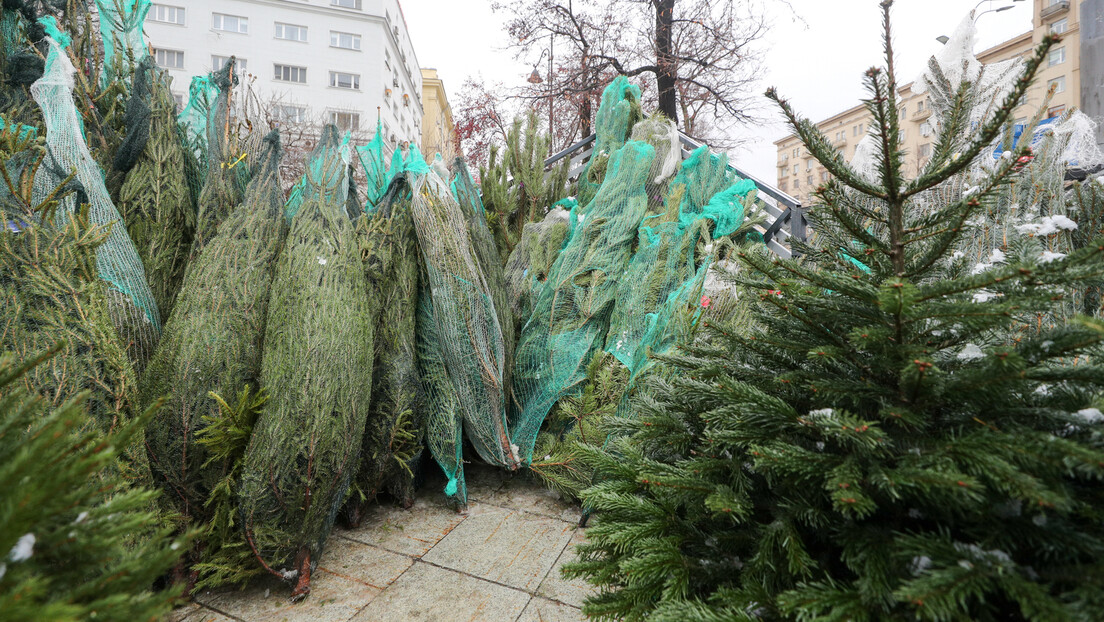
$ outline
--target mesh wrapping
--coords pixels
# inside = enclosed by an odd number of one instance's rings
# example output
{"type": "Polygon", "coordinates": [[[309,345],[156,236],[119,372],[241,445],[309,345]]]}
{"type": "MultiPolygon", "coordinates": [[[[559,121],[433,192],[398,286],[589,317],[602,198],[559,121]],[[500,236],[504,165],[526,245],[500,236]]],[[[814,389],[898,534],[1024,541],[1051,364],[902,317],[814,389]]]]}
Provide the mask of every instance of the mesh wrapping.
{"type": "Polygon", "coordinates": [[[425,321],[420,324],[420,351],[437,348],[439,355],[428,351],[430,368],[423,370],[429,407],[427,435],[432,453],[449,477],[447,493],[463,502],[462,475],[445,440],[459,438],[457,412],[443,408],[458,401],[464,429],[476,452],[488,463],[515,468],[518,461],[507,428],[504,379],[505,346],[492,291],[480,266],[464,213],[445,181],[432,172],[413,148],[407,165],[413,192],[412,213],[424,264],[428,298],[420,308],[428,307],[432,322],[425,321]]]}
{"type": "MultiPolygon", "coordinates": [[[[71,170],[83,189],[90,207],[89,217],[92,224],[107,226],[120,221],[120,217],[106,189],[102,172],[93,159],[82,136],[82,125],[73,100],[73,66],[59,44],[53,38],[48,38],[49,51],[44,76],[31,87],[31,94],[42,110],[46,129],[48,160],[35,184],[38,196],[44,198],[71,170]]],[[[160,315],[155,301],[147,283],[143,265],[124,226],[112,226],[107,239],[97,250],[97,268],[99,276],[110,285],[107,294],[112,321],[136,368],[140,372],[156,344],[161,332],[160,315]]],[[[70,196],[59,211],[59,218],[68,218],[76,205],[70,196]]]]}
{"type": "Polygon", "coordinates": [[[580,205],[586,206],[595,196],[606,174],[606,166],[613,153],[620,148],[629,138],[632,127],[641,116],[640,101],[641,92],[639,87],[629,83],[626,77],[618,76],[604,90],[595,122],[596,141],[590,159],[578,179],[578,189],[577,194],[580,205]]]}
{"type": "MultiPolygon", "coordinates": [[[[373,309],[354,227],[347,214],[344,201],[331,200],[347,186],[347,163],[340,158],[331,158],[319,179],[332,180],[333,186],[310,189],[291,225],[286,244],[277,262],[266,323],[260,381],[270,394],[256,423],[243,462],[239,493],[241,519],[249,545],[267,568],[287,578],[316,567],[326,539],[358,468],[372,385],[374,327],[371,321],[373,309]],[[291,564],[292,574],[278,572],[291,564]]],[[[300,574],[300,585],[309,578],[300,574]]]]}
{"type": "Polygon", "coordinates": [[[305,201],[312,199],[339,202],[344,206],[348,200],[349,188],[346,167],[333,165],[337,160],[346,166],[351,160],[348,133],[343,139],[335,125],[326,125],[310,157],[307,169],[303,177],[291,190],[285,208],[285,216],[290,223],[305,201]],[[325,196],[315,196],[322,192],[325,196]]]}
{"type": "Polygon", "coordinates": [[[208,111],[206,127],[206,142],[207,146],[205,183],[198,199],[195,233],[192,249],[192,257],[196,256],[215,235],[219,225],[242,200],[244,187],[248,173],[230,125],[231,98],[236,79],[234,74],[235,60],[232,56],[224,68],[212,75],[212,80],[218,90],[218,95],[208,111]]]}
{"type": "Polygon", "coordinates": [[[355,148],[366,177],[366,197],[365,212],[373,211],[386,192],[390,178],[388,174],[387,165],[383,152],[383,137],[382,120],[378,120],[375,134],[368,144],[355,148]]]}
{"type": "Polygon", "coordinates": [[[540,222],[526,223],[518,243],[508,257],[504,272],[509,303],[516,319],[522,322],[531,315],[534,289],[544,284],[558,255],[568,238],[571,216],[568,210],[563,207],[554,207],[540,222]]]}
{"type": "Polygon", "coordinates": [[[120,77],[130,72],[125,65],[131,57],[135,63],[141,61],[148,53],[143,37],[143,28],[146,17],[152,5],[150,0],[96,0],[100,31],[104,49],[104,62],[100,85],[106,85],[114,77],[120,77]]]}
{"type": "Polygon", "coordinates": [[[248,190],[245,202],[234,210],[192,264],[177,303],[165,326],[164,334],[140,384],[140,404],[147,406],[166,394],[170,397],[147,429],[147,446],[154,479],[164,492],[164,497],[186,516],[208,519],[204,504],[212,488],[225,474],[223,464],[204,465],[209,456],[204,446],[196,442],[197,434],[209,424],[203,417],[220,417],[219,404],[208,395],[210,391],[229,399],[247,385],[256,386],[260,371],[265,323],[276,258],[285,236],[278,168],[281,152],[277,132],[269,135],[269,148],[248,190]]]}
{"type": "Polygon", "coordinates": [[[554,263],[547,283],[535,297],[533,313],[523,328],[516,355],[515,390],[522,408],[511,435],[523,461],[529,462],[536,436],[551,407],[585,378],[585,368],[596,350],[604,346],[619,283],[629,262],[638,228],[648,209],[646,187],[656,150],[646,142],[630,141],[611,156],[604,181],[589,206],[580,205],[571,215],[577,222],[568,243],[554,263]]]}
{"type": "Polygon", "coordinates": [[[148,138],[138,155],[136,165],[128,172],[120,192],[118,206],[128,232],[145,267],[149,286],[160,311],[162,321],[167,320],[182,282],[191,243],[195,217],[195,206],[187,177],[186,153],[181,143],[174,116],[174,103],[166,75],[151,67],[148,58],[139,66],[132,95],[148,90],[149,104],[144,122],[148,138]],[[141,85],[149,83],[148,89],[141,85]]]}

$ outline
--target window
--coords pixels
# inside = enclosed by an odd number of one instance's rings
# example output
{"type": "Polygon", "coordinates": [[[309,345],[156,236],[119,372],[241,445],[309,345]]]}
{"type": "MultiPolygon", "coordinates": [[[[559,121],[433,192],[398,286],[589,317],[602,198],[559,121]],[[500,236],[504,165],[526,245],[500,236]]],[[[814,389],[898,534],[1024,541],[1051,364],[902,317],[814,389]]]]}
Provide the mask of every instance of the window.
{"type": "Polygon", "coordinates": [[[1064,0],[1048,0],[1047,5],[1048,7],[1051,6],[1058,4],[1064,0]]]}
{"type": "Polygon", "coordinates": [[[330,32],[330,47],[354,50],[361,50],[361,36],[356,34],[333,31],[330,32]]]}
{"type": "Polygon", "coordinates": [[[1064,114],[1067,108],[1063,105],[1059,106],[1052,107],[1048,109],[1048,118],[1058,117],[1064,114]]]}
{"type": "Polygon", "coordinates": [[[814,178],[812,175],[808,175],[806,181],[808,186],[813,186],[814,184],[814,178]]]}
{"type": "Polygon", "coordinates": [[[180,51],[156,49],[155,54],[155,58],[157,65],[163,68],[182,69],[184,66],[184,52],[180,51]]]}
{"type": "Polygon", "coordinates": [[[829,180],[829,172],[825,171],[821,173],[821,182],[826,184],[829,180]]]}
{"type": "Polygon", "coordinates": [[[860,126],[857,125],[853,127],[853,136],[858,136],[860,129],[859,131],[860,126]]]}
{"type": "Polygon", "coordinates": [[[274,64],[274,80],[298,83],[306,83],[306,68],[302,67],[274,64]]]}
{"type": "Polygon", "coordinates": [[[1062,63],[1066,61],[1065,46],[1051,50],[1049,54],[1048,66],[1054,66],[1062,63]]]}
{"type": "Polygon", "coordinates": [[[327,121],[335,125],[339,130],[346,131],[357,131],[359,128],[359,113],[338,111],[330,111],[328,115],[327,121]]]}
{"type": "Polygon", "coordinates": [[[930,157],[931,153],[931,143],[921,145],[918,149],[918,156],[921,158],[926,158],[930,157]]]}
{"type": "Polygon", "coordinates": [[[783,191],[787,191],[787,182],[785,181],[781,181],[779,185],[779,189],[783,191]]]}
{"type": "MultiPolygon", "coordinates": [[[[217,72],[223,69],[226,65],[230,58],[231,57],[212,55],[211,60],[211,68],[212,72],[217,72]]],[[[246,59],[240,58],[235,58],[235,72],[239,75],[247,71],[247,63],[246,59]]]]}
{"type": "Polygon", "coordinates": [[[799,173],[799,164],[795,164],[793,167],[793,174],[796,175],[799,173]]]}
{"type": "Polygon", "coordinates": [[[933,132],[933,126],[928,122],[922,123],[919,129],[921,136],[925,137],[930,136],[933,132]]]}
{"type": "Polygon", "coordinates": [[[361,0],[331,0],[331,6],[346,8],[359,9],[361,8],[361,0]]]}
{"type": "Polygon", "coordinates": [[[279,122],[286,123],[305,123],[307,120],[307,108],[304,106],[283,104],[274,106],[274,115],[279,122]]]}
{"type": "Polygon", "coordinates": [[[1066,83],[1065,76],[1061,76],[1048,81],[1047,85],[1049,89],[1053,89],[1053,93],[1061,93],[1065,92],[1066,88],[1066,83]]]}
{"type": "Polygon", "coordinates": [[[391,56],[389,50],[385,50],[385,66],[388,70],[392,70],[391,63],[391,56]]]}
{"type": "Polygon", "coordinates": [[[793,187],[795,190],[799,188],[800,186],[800,180],[796,178],[795,177],[793,187]]]}
{"type": "Polygon", "coordinates": [[[1068,18],[1064,18],[1053,22],[1050,26],[1050,32],[1056,34],[1060,34],[1065,33],[1068,29],[1068,18]]]}
{"type": "Polygon", "coordinates": [[[172,93],[177,115],[183,109],[184,105],[184,96],[180,93],[172,93]]]}
{"type": "MultiPolygon", "coordinates": [[[[795,158],[799,157],[798,156],[798,148],[794,148],[792,152],[792,156],[795,158]]],[[[795,171],[796,173],[796,168],[795,171]]]]}
{"type": "Polygon", "coordinates": [[[906,135],[906,134],[905,130],[899,130],[898,137],[898,141],[900,142],[904,142],[906,135]]]}
{"type": "Polygon", "coordinates": [[[153,4],[150,13],[150,19],[153,21],[174,24],[185,25],[185,9],[181,7],[169,6],[167,5],[153,4]]]}
{"type": "Polygon", "coordinates": [[[302,42],[307,42],[308,30],[306,26],[301,26],[276,22],[275,25],[275,38],[279,39],[302,42]]]}
{"type": "Polygon", "coordinates": [[[248,18],[246,17],[227,15],[215,13],[212,15],[213,29],[215,30],[239,33],[244,34],[248,34],[248,18]]]}
{"type": "Polygon", "coordinates": [[[812,170],[813,162],[812,160],[807,160],[806,163],[806,170],[808,171],[812,170]]]}
{"type": "Polygon", "coordinates": [[[330,80],[329,85],[332,87],[347,89],[359,90],[360,86],[360,76],[357,74],[338,72],[329,72],[330,80]]]}

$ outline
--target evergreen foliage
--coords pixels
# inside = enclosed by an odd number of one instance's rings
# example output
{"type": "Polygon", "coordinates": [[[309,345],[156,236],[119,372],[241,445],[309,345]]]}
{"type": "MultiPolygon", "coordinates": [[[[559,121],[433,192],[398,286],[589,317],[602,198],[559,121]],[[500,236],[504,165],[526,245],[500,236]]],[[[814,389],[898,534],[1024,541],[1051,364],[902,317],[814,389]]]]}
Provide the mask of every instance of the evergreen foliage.
{"type": "Polygon", "coordinates": [[[146,117],[131,120],[135,127],[144,127],[148,138],[134,156],[137,160],[128,173],[120,191],[118,206],[129,234],[146,269],[146,276],[163,321],[167,321],[182,281],[190,246],[195,217],[195,208],[187,180],[185,154],[175,118],[175,103],[167,82],[168,76],[153,67],[148,56],[138,68],[132,99],[140,102],[143,92],[146,97],[146,117]]]}
{"type": "Polygon", "coordinates": [[[1013,330],[1022,319],[1045,311],[1104,274],[1104,240],[1098,239],[1051,261],[1030,238],[1009,243],[1006,261],[977,268],[955,253],[969,242],[966,221],[980,216],[1014,175],[1026,144],[991,167],[972,168],[998,138],[1056,37],[1045,37],[1019,77],[978,125],[971,123],[970,82],[956,83],[930,164],[914,179],[905,178],[898,136],[898,110],[887,2],[883,2],[888,67],[867,72],[876,174],[868,178],[844,162],[818,130],[770,90],[808,149],[836,177],[817,193],[821,203],[813,207],[816,242],[800,247],[806,260],[773,259],[764,253],[741,250],[745,287],[760,291],[753,330],[711,319],[694,345],[667,360],[674,374],[650,380],[649,392],[634,402],[637,418],[616,420],[613,429],[631,435],[592,455],[603,477],[582,496],[599,518],[567,575],[586,578],[603,589],[584,606],[588,615],[602,619],[651,620],[1020,620],[1095,620],[1104,604],[1104,523],[1101,519],[1104,437],[1099,407],[1104,373],[1096,360],[1104,335],[1083,322],[1044,324],[1027,334],[1013,330]],[[974,176],[975,192],[949,193],[965,174],[974,176]]]}
{"type": "Polygon", "coordinates": [[[44,354],[28,356],[20,362],[7,353],[0,357],[0,467],[4,485],[0,490],[0,568],[0,617],[7,621],[155,620],[167,614],[179,590],[152,591],[153,582],[174,564],[191,535],[172,541],[170,532],[149,509],[157,493],[129,486],[116,467],[123,450],[138,441],[153,412],[122,422],[107,434],[91,423],[84,408],[88,392],[71,395],[55,407],[23,389],[21,376],[68,347],[62,342],[44,354]]]}
{"type": "Polygon", "coordinates": [[[540,123],[534,111],[525,118],[516,117],[508,133],[504,151],[496,145],[491,147],[488,164],[480,170],[481,188],[487,223],[494,235],[502,263],[519,242],[525,225],[543,219],[549,207],[568,195],[568,168],[570,163],[566,159],[548,175],[545,170],[544,161],[549,155],[550,136],[540,133],[540,123]]]}

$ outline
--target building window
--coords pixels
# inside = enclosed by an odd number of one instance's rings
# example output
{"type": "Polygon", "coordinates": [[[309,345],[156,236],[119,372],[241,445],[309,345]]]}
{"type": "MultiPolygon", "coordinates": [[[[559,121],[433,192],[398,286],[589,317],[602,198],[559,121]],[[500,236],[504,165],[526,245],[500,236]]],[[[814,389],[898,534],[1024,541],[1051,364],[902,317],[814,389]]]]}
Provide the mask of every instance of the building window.
{"type": "Polygon", "coordinates": [[[930,157],[931,153],[931,144],[927,143],[919,146],[918,151],[918,156],[921,158],[926,158],[930,157]]]}
{"type": "Polygon", "coordinates": [[[1060,34],[1065,33],[1068,29],[1068,18],[1064,18],[1053,22],[1050,26],[1050,32],[1054,34],[1060,34]]]}
{"type": "Polygon", "coordinates": [[[331,0],[331,6],[346,8],[357,9],[361,9],[361,0],[331,0]]]}
{"type": "Polygon", "coordinates": [[[800,180],[796,178],[795,177],[793,187],[796,191],[800,186],[800,180]]]}
{"type": "Polygon", "coordinates": [[[301,42],[307,42],[308,38],[308,30],[306,26],[301,26],[282,23],[275,23],[275,38],[285,40],[301,42]]]}
{"type": "Polygon", "coordinates": [[[1062,63],[1066,61],[1065,47],[1061,47],[1050,51],[1048,62],[1048,66],[1054,66],[1062,63]]]}
{"type": "Polygon", "coordinates": [[[825,171],[821,173],[821,182],[826,184],[829,180],[829,172],[825,171]]]}
{"type": "Polygon", "coordinates": [[[328,114],[327,122],[336,126],[339,130],[346,131],[357,131],[359,128],[359,113],[338,111],[330,111],[328,114]]]}
{"type": "Polygon", "coordinates": [[[279,104],[274,107],[274,115],[279,122],[284,123],[307,123],[307,108],[303,106],[283,104],[279,104]]]}
{"type": "Polygon", "coordinates": [[[1049,89],[1053,89],[1054,94],[1065,92],[1066,88],[1066,83],[1065,76],[1061,76],[1048,81],[1047,85],[1049,89]]]}
{"type": "Polygon", "coordinates": [[[929,136],[933,133],[933,129],[932,125],[928,122],[924,122],[919,129],[921,136],[925,137],[929,136]]]}
{"type": "Polygon", "coordinates": [[[899,130],[898,137],[898,142],[904,142],[906,135],[905,130],[899,130]]]}
{"type": "MultiPolygon", "coordinates": [[[[794,148],[792,152],[792,156],[795,158],[799,157],[798,156],[798,148],[794,148]]],[[[796,172],[796,167],[795,169],[795,174],[796,172]]]]}
{"type": "Polygon", "coordinates": [[[1066,110],[1066,106],[1063,105],[1052,107],[1048,109],[1048,118],[1058,117],[1064,114],[1066,110]]]}
{"type": "Polygon", "coordinates": [[[799,173],[799,164],[795,164],[793,167],[793,174],[796,175],[799,173]]]}
{"type": "Polygon", "coordinates": [[[807,160],[806,163],[806,170],[808,171],[812,170],[813,165],[813,161],[811,160],[807,160]]]}
{"type": "Polygon", "coordinates": [[[360,86],[360,76],[357,74],[338,72],[330,72],[330,86],[338,88],[359,90],[360,86]]]}
{"type": "Polygon", "coordinates": [[[215,13],[212,16],[212,26],[214,30],[224,31],[244,34],[248,34],[248,17],[235,16],[215,13]]]}
{"type": "Polygon", "coordinates": [[[281,81],[299,83],[306,83],[306,67],[301,67],[275,64],[274,79],[281,81]]]}
{"type": "Polygon", "coordinates": [[[153,4],[150,13],[150,20],[158,22],[183,25],[185,24],[185,8],[166,5],[153,4]]]}
{"type": "Polygon", "coordinates": [[[184,69],[184,52],[180,51],[157,49],[155,52],[155,58],[157,65],[163,68],[180,69],[184,69]]]}
{"type": "MultiPolygon", "coordinates": [[[[212,72],[217,72],[222,70],[229,61],[230,57],[222,56],[212,55],[211,60],[211,68],[212,72]]],[[[239,75],[247,71],[247,63],[246,59],[240,58],[235,58],[235,72],[239,75]]]]}
{"type": "Polygon", "coordinates": [[[807,185],[809,186],[813,186],[814,184],[814,180],[813,182],[814,177],[812,175],[808,175],[810,176],[807,176],[807,185]]]}
{"type": "Polygon", "coordinates": [[[781,181],[779,185],[779,189],[783,191],[787,191],[787,181],[781,181]]]}
{"type": "Polygon", "coordinates": [[[182,94],[173,92],[172,94],[175,105],[176,112],[178,115],[184,106],[184,98],[182,94]]]}
{"type": "Polygon", "coordinates": [[[356,34],[333,31],[330,32],[330,47],[354,50],[361,50],[361,36],[356,34]]]}

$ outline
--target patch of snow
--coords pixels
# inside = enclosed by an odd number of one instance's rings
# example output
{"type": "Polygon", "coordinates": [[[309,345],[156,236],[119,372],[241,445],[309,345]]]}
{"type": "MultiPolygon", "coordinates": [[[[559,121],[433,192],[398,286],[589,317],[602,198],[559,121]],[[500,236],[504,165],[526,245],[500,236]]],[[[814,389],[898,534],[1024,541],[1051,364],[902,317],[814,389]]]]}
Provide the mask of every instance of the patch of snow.
{"type": "Polygon", "coordinates": [[[988,261],[993,264],[1003,262],[1006,260],[1006,256],[1001,250],[997,249],[993,249],[989,256],[988,261]]]}
{"type": "Polygon", "coordinates": [[[36,539],[33,533],[27,533],[20,537],[9,553],[9,559],[13,562],[20,562],[30,558],[33,553],[33,549],[36,539]]]}
{"type": "Polygon", "coordinates": [[[834,412],[833,408],[825,408],[813,410],[808,413],[809,417],[823,417],[828,418],[833,416],[834,412]]]}
{"type": "Polygon", "coordinates": [[[1078,229],[1077,223],[1063,215],[1054,215],[1045,217],[1039,223],[1027,223],[1015,226],[1015,230],[1022,235],[1038,235],[1042,236],[1055,234],[1062,230],[1071,231],[1078,229]]]}
{"type": "Polygon", "coordinates": [[[957,359],[964,361],[970,361],[984,358],[984,353],[977,344],[968,343],[964,347],[957,355],[957,359]]]}
{"type": "Polygon", "coordinates": [[[954,251],[952,254],[952,259],[955,260],[959,259],[965,256],[965,254],[961,251],[954,251]]]}
{"type": "Polygon", "coordinates": [[[1104,414],[1098,408],[1088,408],[1077,411],[1076,416],[1082,423],[1089,424],[1095,424],[1104,421],[1104,414]]]}
{"type": "Polygon", "coordinates": [[[971,271],[972,276],[981,273],[992,268],[992,263],[987,263],[982,262],[975,264],[971,271]]]}
{"type": "Polygon", "coordinates": [[[932,564],[932,560],[926,556],[917,556],[912,559],[910,565],[910,570],[913,575],[918,575],[929,569],[932,564]]]}
{"type": "Polygon", "coordinates": [[[991,292],[987,290],[982,290],[973,294],[972,298],[974,303],[984,303],[996,298],[1000,297],[1000,293],[991,292]]]}
{"type": "Polygon", "coordinates": [[[1056,260],[1066,257],[1067,254],[1048,251],[1043,251],[1039,258],[1040,263],[1049,263],[1056,260]]]}
{"type": "Polygon", "coordinates": [[[328,261],[324,258],[318,255],[317,260],[320,265],[326,265],[328,261]]]}
{"type": "Polygon", "coordinates": [[[86,520],[89,515],[89,512],[83,510],[77,517],[74,521],[74,524],[79,524],[86,520]]]}

